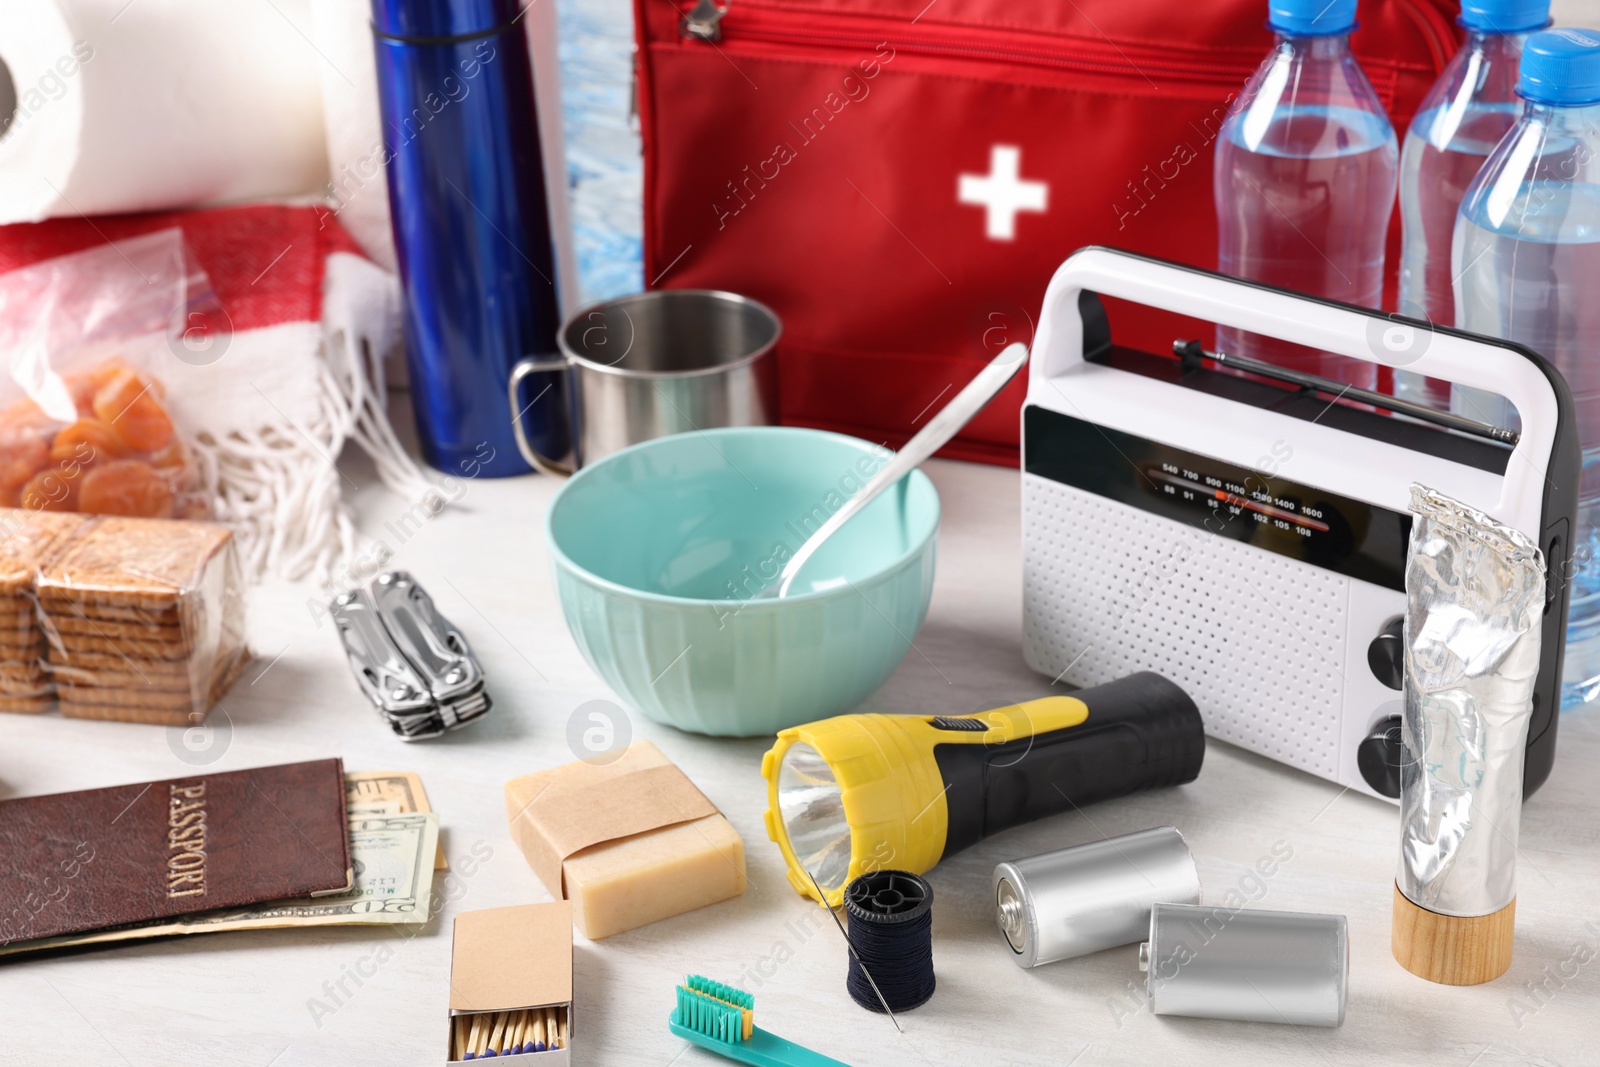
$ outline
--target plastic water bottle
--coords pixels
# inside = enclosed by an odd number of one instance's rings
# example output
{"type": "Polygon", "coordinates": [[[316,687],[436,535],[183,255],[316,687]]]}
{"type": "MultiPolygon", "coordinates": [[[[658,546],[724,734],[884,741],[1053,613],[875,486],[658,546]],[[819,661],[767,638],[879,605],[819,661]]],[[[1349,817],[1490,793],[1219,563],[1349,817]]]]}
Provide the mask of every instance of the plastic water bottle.
{"type": "MultiPolygon", "coordinates": [[[[1252,77],[1218,137],[1213,187],[1219,226],[1219,268],[1228,274],[1359,305],[1379,307],[1382,295],[1386,236],[1395,196],[1398,147],[1395,133],[1373,88],[1349,48],[1348,35],[1355,26],[1356,0],[1269,0],[1269,24],[1278,36],[1273,49],[1252,77]]],[[[1368,387],[1375,385],[1375,366],[1229,328],[1218,327],[1218,349],[1368,387]]]]}
{"type": "MultiPolygon", "coordinates": [[[[1495,148],[1465,194],[1452,237],[1456,319],[1465,329],[1524,343],[1553,362],[1566,378],[1574,397],[1583,458],[1563,688],[1563,706],[1586,702],[1600,692],[1600,433],[1600,169],[1600,31],[1562,29],[1532,34],[1522,50],[1518,91],[1525,101],[1518,123],[1495,148]]],[[[1456,389],[1454,407],[1476,418],[1514,426],[1507,403],[1474,390],[1456,389]]]]}
{"type": "MultiPolygon", "coordinates": [[[[1516,93],[1519,60],[1526,37],[1549,23],[1549,0],[1463,0],[1460,22],[1467,32],[1466,41],[1425,97],[1405,137],[1401,155],[1399,194],[1403,234],[1399,305],[1401,313],[1439,325],[1455,324],[1450,250],[1457,213],[1465,191],[1493,149],[1516,122],[1523,106],[1516,93]]],[[[1449,410],[1450,385],[1399,369],[1395,373],[1395,395],[1449,410]]]]}

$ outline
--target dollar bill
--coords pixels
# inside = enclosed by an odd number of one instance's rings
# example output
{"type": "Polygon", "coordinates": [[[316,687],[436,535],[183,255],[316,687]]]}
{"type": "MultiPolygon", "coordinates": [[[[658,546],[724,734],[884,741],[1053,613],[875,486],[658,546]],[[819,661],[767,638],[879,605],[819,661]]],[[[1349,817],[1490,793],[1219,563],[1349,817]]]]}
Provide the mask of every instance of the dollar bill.
{"type": "MultiPolygon", "coordinates": [[[[432,810],[419,776],[413,772],[354,772],[345,774],[347,803],[351,813],[371,813],[375,811],[382,813],[428,812],[432,810]]],[[[434,870],[448,869],[441,841],[436,852],[434,870]]]]}
{"type": "Polygon", "coordinates": [[[354,887],[344,893],[271,902],[126,925],[79,934],[14,942],[0,947],[0,955],[137,939],[208,932],[329,925],[426,923],[430,912],[434,856],[437,848],[438,816],[430,812],[353,814],[348,817],[354,887]]]}
{"type": "Polygon", "coordinates": [[[398,804],[391,801],[385,801],[349,806],[347,810],[347,817],[352,818],[365,815],[390,815],[403,814],[398,804]]]}

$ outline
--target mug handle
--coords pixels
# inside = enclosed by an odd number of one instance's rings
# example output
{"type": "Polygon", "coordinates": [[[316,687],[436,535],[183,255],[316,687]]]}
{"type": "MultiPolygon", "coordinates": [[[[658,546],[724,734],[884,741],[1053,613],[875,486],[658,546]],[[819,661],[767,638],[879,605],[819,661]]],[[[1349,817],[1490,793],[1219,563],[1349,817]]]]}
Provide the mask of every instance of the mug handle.
{"type": "Polygon", "coordinates": [[[518,406],[519,389],[523,380],[532,374],[554,372],[566,372],[569,368],[565,357],[542,358],[524,358],[514,366],[509,379],[508,392],[512,426],[519,451],[527,462],[542,473],[559,477],[567,477],[574,473],[574,466],[546,457],[531,445],[525,434],[522,417],[524,413],[518,406]]]}

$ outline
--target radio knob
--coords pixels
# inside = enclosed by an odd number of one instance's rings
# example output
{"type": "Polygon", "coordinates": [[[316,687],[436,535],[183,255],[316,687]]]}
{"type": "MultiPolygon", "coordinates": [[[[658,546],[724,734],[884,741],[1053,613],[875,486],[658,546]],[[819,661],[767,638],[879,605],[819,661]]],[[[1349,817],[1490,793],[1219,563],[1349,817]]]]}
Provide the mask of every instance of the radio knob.
{"type": "Polygon", "coordinates": [[[1368,646],[1367,657],[1369,667],[1379,682],[1391,689],[1400,690],[1403,685],[1403,636],[1404,616],[1395,616],[1386,622],[1377,635],[1368,646]]]}
{"type": "Polygon", "coordinates": [[[1391,798],[1399,798],[1401,791],[1401,768],[1404,752],[1402,740],[1402,718],[1392,717],[1379,722],[1368,737],[1359,744],[1357,755],[1357,767],[1363,779],[1380,795],[1391,798]]]}

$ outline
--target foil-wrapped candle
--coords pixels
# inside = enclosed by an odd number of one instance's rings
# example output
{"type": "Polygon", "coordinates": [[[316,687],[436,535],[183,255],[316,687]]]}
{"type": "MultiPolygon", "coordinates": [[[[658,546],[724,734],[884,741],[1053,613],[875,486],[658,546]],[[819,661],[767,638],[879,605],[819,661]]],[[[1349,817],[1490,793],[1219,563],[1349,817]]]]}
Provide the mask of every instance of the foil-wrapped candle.
{"type": "Polygon", "coordinates": [[[1433,490],[1412,486],[1413,518],[1406,577],[1401,844],[1394,903],[1393,954],[1406,969],[1431,981],[1462,985],[1490,981],[1509,968],[1512,951],[1517,843],[1523,791],[1525,750],[1541,653],[1540,625],[1545,603],[1544,559],[1538,547],[1524,534],[1433,490]]]}

